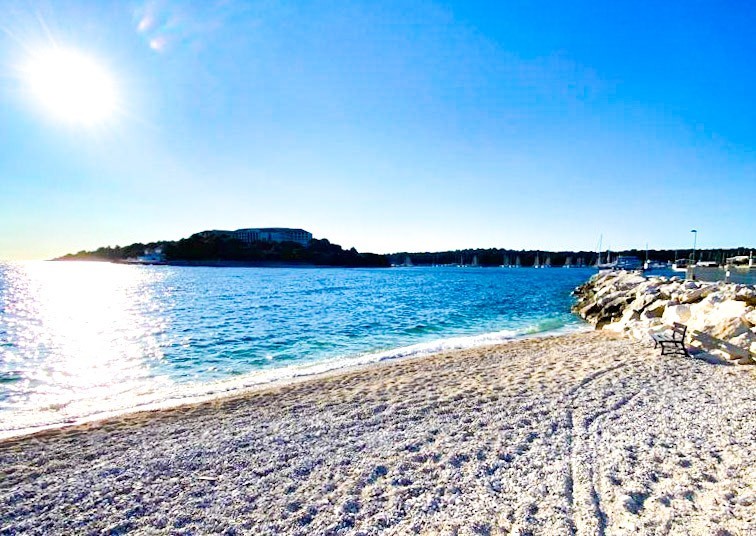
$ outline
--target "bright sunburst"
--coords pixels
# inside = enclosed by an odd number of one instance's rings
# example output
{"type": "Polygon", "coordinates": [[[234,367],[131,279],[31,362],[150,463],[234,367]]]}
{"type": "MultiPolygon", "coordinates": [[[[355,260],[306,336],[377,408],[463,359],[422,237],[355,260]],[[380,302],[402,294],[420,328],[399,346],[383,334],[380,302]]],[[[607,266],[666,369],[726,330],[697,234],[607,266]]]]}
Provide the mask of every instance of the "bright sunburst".
{"type": "Polygon", "coordinates": [[[86,55],[72,49],[52,48],[34,55],[24,69],[24,74],[32,92],[45,108],[55,116],[68,122],[89,125],[98,124],[108,119],[115,113],[117,104],[117,95],[114,83],[108,71],[86,55]]]}

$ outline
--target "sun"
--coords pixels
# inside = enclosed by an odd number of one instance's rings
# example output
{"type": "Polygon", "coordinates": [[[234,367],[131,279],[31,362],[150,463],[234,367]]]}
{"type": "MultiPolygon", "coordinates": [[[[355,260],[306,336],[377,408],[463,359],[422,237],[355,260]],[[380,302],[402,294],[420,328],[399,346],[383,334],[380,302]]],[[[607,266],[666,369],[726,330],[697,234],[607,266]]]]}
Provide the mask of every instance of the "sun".
{"type": "Polygon", "coordinates": [[[104,122],[115,114],[117,107],[117,94],[114,82],[109,72],[86,54],[70,49],[52,48],[33,55],[23,70],[25,78],[34,97],[55,117],[70,123],[86,125],[94,125],[104,122]]]}

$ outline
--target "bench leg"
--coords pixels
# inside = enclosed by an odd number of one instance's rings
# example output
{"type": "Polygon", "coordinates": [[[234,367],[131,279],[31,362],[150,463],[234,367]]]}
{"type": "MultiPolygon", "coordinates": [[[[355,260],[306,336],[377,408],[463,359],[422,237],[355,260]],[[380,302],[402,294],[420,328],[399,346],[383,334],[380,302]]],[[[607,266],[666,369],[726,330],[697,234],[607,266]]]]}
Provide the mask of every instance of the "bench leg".
{"type": "Polygon", "coordinates": [[[661,347],[661,355],[682,355],[687,357],[691,357],[683,343],[679,341],[661,341],[658,343],[661,347]]]}

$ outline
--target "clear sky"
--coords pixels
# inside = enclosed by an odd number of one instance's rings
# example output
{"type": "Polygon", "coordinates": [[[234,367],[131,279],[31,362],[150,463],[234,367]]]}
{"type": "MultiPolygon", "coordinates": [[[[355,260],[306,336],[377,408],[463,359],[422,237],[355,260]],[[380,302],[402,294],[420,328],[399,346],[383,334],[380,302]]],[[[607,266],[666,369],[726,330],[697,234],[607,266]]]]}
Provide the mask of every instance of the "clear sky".
{"type": "Polygon", "coordinates": [[[469,247],[595,249],[602,233],[604,248],[690,248],[695,227],[700,248],[756,244],[756,4],[745,2],[673,2],[275,1],[0,1],[0,258],[44,258],[99,246],[182,238],[200,230],[272,226],[300,227],[347,247],[376,252],[441,250],[469,247]]]}

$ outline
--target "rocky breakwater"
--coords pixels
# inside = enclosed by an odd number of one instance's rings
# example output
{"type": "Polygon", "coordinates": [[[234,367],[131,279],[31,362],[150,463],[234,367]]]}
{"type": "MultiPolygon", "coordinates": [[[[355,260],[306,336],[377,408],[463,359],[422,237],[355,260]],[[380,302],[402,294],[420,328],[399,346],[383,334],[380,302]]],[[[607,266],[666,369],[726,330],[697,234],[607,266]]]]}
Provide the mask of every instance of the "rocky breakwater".
{"type": "Polygon", "coordinates": [[[650,340],[651,334],[669,329],[675,321],[688,326],[687,344],[738,364],[756,364],[756,286],[750,285],[689,281],[676,277],[646,277],[635,273],[618,271],[598,274],[573,291],[578,299],[572,310],[600,329],[624,333],[640,340],[650,340]]]}

